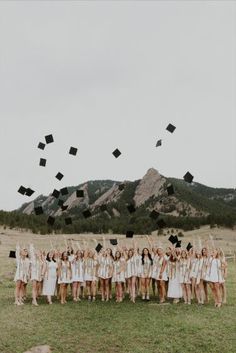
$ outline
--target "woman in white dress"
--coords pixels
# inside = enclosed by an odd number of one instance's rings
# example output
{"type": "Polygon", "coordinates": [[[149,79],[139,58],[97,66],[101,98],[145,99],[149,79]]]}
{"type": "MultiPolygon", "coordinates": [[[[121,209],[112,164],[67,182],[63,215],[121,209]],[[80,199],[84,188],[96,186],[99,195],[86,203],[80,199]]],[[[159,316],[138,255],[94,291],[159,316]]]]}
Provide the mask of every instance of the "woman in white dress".
{"type": "Polygon", "coordinates": [[[97,272],[98,262],[95,255],[95,251],[91,249],[85,251],[84,256],[84,281],[86,282],[86,286],[88,295],[88,300],[91,301],[95,301],[96,299],[96,292],[97,272]]]}
{"type": "Polygon", "coordinates": [[[58,271],[58,282],[60,286],[60,290],[61,304],[65,304],[66,303],[67,291],[68,284],[71,284],[72,282],[72,277],[71,264],[68,258],[67,250],[62,253],[61,261],[59,262],[58,271]]]}
{"type": "Polygon", "coordinates": [[[128,283],[128,287],[130,298],[130,300],[134,303],[135,303],[136,293],[136,279],[139,272],[139,270],[137,267],[138,257],[139,255],[137,254],[136,247],[134,248],[136,249],[129,249],[127,253],[125,253],[126,259],[126,264],[125,279],[126,277],[128,283]]]}
{"type": "Polygon", "coordinates": [[[225,281],[227,277],[227,262],[224,253],[222,249],[219,249],[219,258],[221,262],[221,269],[220,267],[221,272],[222,282],[220,282],[220,287],[222,299],[222,303],[225,304],[226,304],[227,300],[227,293],[226,288],[225,281]]]}
{"type": "Polygon", "coordinates": [[[173,248],[168,264],[168,268],[169,274],[168,272],[169,281],[168,288],[167,297],[172,298],[173,298],[173,303],[176,304],[179,302],[180,298],[182,298],[182,288],[180,282],[180,274],[179,261],[179,257],[176,253],[174,249],[173,248]]]}
{"type": "Polygon", "coordinates": [[[75,255],[71,263],[72,275],[72,281],[73,285],[72,289],[73,301],[76,302],[81,301],[80,296],[79,298],[80,291],[80,287],[81,285],[84,281],[84,265],[83,252],[80,250],[78,250],[75,255]]]}
{"type": "Polygon", "coordinates": [[[184,299],[184,303],[187,304],[191,305],[191,294],[192,296],[191,289],[191,282],[190,275],[191,265],[191,261],[189,257],[188,256],[187,250],[182,250],[179,262],[179,279],[182,289],[183,297],[184,299]]]}
{"type": "Polygon", "coordinates": [[[40,251],[36,251],[33,245],[34,244],[30,244],[29,252],[30,258],[30,278],[32,282],[32,305],[37,306],[38,306],[37,299],[39,295],[41,284],[43,277],[43,271],[44,263],[43,259],[42,254],[40,251]]]}
{"type": "Polygon", "coordinates": [[[201,277],[203,285],[204,297],[204,303],[208,303],[208,285],[207,274],[209,266],[209,263],[210,259],[208,250],[205,246],[202,250],[202,257],[203,261],[202,266],[202,272],[201,277]]]}
{"type": "Polygon", "coordinates": [[[114,262],[112,253],[111,253],[110,249],[105,249],[107,250],[102,250],[98,258],[98,276],[100,280],[102,301],[109,301],[110,297],[109,282],[112,277],[113,271],[113,262],[114,262]]]}
{"type": "Polygon", "coordinates": [[[122,302],[123,298],[123,288],[122,284],[125,283],[125,275],[126,263],[125,259],[120,251],[116,251],[113,264],[113,273],[112,282],[115,283],[116,298],[116,302],[122,302]]]}
{"type": "Polygon", "coordinates": [[[30,261],[28,257],[28,253],[26,249],[20,249],[20,245],[16,245],[16,271],[14,279],[15,284],[16,282],[15,293],[15,304],[18,305],[24,305],[25,287],[28,282],[30,274],[29,269],[30,271],[30,261]]]}
{"type": "Polygon", "coordinates": [[[144,248],[142,252],[141,269],[141,284],[142,296],[142,300],[146,300],[149,301],[150,299],[149,293],[152,270],[153,261],[150,253],[148,248],[144,248]]]}
{"type": "Polygon", "coordinates": [[[223,281],[221,267],[221,262],[219,257],[219,253],[216,249],[212,251],[209,263],[207,275],[207,280],[209,281],[213,296],[215,303],[215,307],[219,307],[218,308],[222,306],[222,298],[220,288],[220,284],[223,281]]]}
{"type": "Polygon", "coordinates": [[[162,247],[158,247],[154,256],[153,261],[152,274],[152,278],[156,281],[159,294],[160,302],[160,303],[164,303],[165,302],[166,292],[166,281],[168,281],[167,272],[167,260],[165,256],[165,254],[162,247]]]}
{"type": "Polygon", "coordinates": [[[52,296],[54,296],[56,292],[57,277],[58,265],[56,260],[54,251],[50,251],[47,255],[46,257],[46,261],[44,265],[43,276],[44,277],[42,295],[47,297],[47,300],[48,304],[52,304],[52,296]]]}

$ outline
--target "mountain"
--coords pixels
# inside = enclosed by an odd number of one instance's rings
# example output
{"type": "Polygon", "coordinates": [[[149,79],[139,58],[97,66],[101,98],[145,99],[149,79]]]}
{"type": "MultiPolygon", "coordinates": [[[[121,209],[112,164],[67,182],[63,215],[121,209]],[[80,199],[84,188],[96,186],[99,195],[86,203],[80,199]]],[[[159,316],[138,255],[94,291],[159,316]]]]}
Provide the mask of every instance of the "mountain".
{"type": "MultiPolygon", "coordinates": [[[[236,189],[211,188],[196,182],[189,184],[182,180],[174,178],[169,178],[162,176],[156,169],[150,168],[141,180],[120,182],[122,181],[103,180],[89,181],[81,185],[68,187],[68,194],[64,196],[60,195],[59,199],[51,195],[47,196],[41,195],[32,202],[23,204],[16,212],[16,214],[30,215],[34,215],[34,208],[38,206],[42,206],[47,217],[50,216],[56,217],[57,223],[56,230],[73,231],[84,229],[87,231],[107,231],[112,230],[125,231],[128,225],[133,227],[142,232],[144,228],[148,229],[152,229],[157,227],[149,217],[151,211],[155,210],[168,222],[170,226],[181,227],[191,227],[198,226],[202,224],[219,224],[233,226],[236,222],[236,189]],[[63,222],[65,217],[71,217],[73,221],[73,225],[67,226],[66,230],[63,222]],[[89,209],[92,215],[90,219],[84,219],[83,210],[89,209]],[[136,208],[136,212],[130,213],[126,207],[131,204],[136,208]],[[171,184],[174,189],[174,194],[168,195],[167,188],[171,184]],[[67,209],[63,211],[58,204],[58,199],[62,200],[63,204],[67,209]],[[84,197],[77,197],[76,190],[83,190],[84,197]],[[100,207],[106,205],[106,210],[100,207]]],[[[45,216],[37,216],[36,223],[40,223],[39,219],[45,221],[45,216]]],[[[31,216],[35,220],[36,216],[31,216]]]]}

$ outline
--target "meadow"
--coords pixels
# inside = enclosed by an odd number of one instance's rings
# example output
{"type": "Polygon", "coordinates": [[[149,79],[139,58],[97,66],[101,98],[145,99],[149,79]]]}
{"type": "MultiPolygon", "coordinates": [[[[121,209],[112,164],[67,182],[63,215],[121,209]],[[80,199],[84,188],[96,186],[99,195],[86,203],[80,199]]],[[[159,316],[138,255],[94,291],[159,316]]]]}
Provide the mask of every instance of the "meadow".
{"type": "MultiPolygon", "coordinates": [[[[107,303],[101,302],[100,297],[92,304],[85,299],[78,303],[73,303],[70,298],[66,305],[59,304],[57,300],[50,307],[42,297],[39,301],[39,307],[33,307],[29,298],[24,306],[18,307],[14,305],[14,284],[12,280],[12,275],[14,271],[14,260],[5,258],[15,239],[8,234],[1,235],[0,254],[0,353],[22,353],[33,346],[47,344],[51,346],[53,353],[93,353],[97,352],[118,353],[226,353],[236,353],[236,264],[233,260],[229,260],[229,267],[227,284],[228,294],[227,304],[220,309],[214,308],[212,297],[209,304],[199,307],[195,302],[190,306],[181,303],[176,305],[170,304],[159,305],[157,299],[152,297],[150,302],[142,302],[139,298],[135,305],[126,298],[123,303],[115,303],[114,299],[107,303]]],[[[28,293],[30,298],[30,287],[28,293]]]]}

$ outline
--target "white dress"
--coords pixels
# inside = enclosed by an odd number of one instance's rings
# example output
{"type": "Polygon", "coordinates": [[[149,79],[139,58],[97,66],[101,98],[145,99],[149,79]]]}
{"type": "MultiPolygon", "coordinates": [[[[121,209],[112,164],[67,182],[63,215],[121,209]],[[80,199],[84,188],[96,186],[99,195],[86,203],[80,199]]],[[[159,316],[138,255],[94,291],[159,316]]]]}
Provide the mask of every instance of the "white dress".
{"type": "Polygon", "coordinates": [[[25,258],[23,259],[20,255],[20,248],[18,245],[16,248],[16,271],[14,279],[15,283],[17,281],[21,281],[25,283],[28,283],[29,278],[30,274],[30,262],[29,258],[25,258]]]}
{"type": "Polygon", "coordinates": [[[210,258],[210,260],[207,275],[207,279],[209,282],[216,283],[222,283],[223,281],[221,267],[221,263],[220,259],[212,258],[210,258]]]}
{"type": "Polygon", "coordinates": [[[113,264],[114,260],[110,257],[104,256],[100,256],[98,260],[98,277],[104,279],[108,279],[112,277],[113,264]]]}
{"type": "Polygon", "coordinates": [[[180,282],[179,264],[178,261],[172,262],[173,261],[169,261],[169,283],[168,288],[167,297],[177,299],[181,298],[183,294],[182,293],[182,288],[180,282]]]}
{"type": "Polygon", "coordinates": [[[84,281],[96,281],[97,279],[96,273],[97,271],[97,260],[87,257],[84,261],[84,281]]]}
{"type": "Polygon", "coordinates": [[[79,259],[77,260],[73,260],[71,264],[72,276],[72,282],[84,282],[84,263],[83,259],[79,259]]]}
{"type": "Polygon", "coordinates": [[[161,280],[168,281],[167,270],[167,261],[165,257],[166,256],[163,256],[161,257],[156,254],[153,259],[153,263],[151,277],[156,280],[161,280]],[[163,266],[165,266],[163,271],[162,274],[162,278],[160,278],[160,273],[163,266]]]}
{"type": "Polygon", "coordinates": [[[58,279],[58,284],[63,284],[61,283],[68,284],[72,283],[71,272],[71,266],[69,261],[64,261],[62,260],[60,264],[60,271],[58,279]]]}
{"type": "Polygon", "coordinates": [[[125,272],[126,262],[124,258],[120,258],[120,259],[113,262],[113,273],[112,282],[125,282],[125,272]]]}
{"type": "Polygon", "coordinates": [[[55,294],[57,279],[57,270],[58,266],[56,261],[55,263],[52,259],[52,261],[46,261],[46,269],[44,277],[43,284],[42,295],[48,296],[52,296],[55,294]]]}
{"type": "Polygon", "coordinates": [[[133,277],[137,277],[140,271],[139,265],[140,257],[139,255],[134,255],[126,261],[126,265],[125,278],[127,279],[133,277]]]}
{"type": "Polygon", "coordinates": [[[179,264],[179,280],[181,284],[191,284],[190,273],[191,268],[191,264],[190,259],[180,259],[179,264]]]}
{"type": "Polygon", "coordinates": [[[209,271],[210,259],[209,257],[203,257],[202,269],[201,278],[204,281],[208,281],[208,275],[207,275],[209,271]]]}
{"type": "Polygon", "coordinates": [[[144,257],[143,262],[144,262],[143,265],[141,261],[141,276],[139,277],[144,278],[151,278],[152,270],[152,264],[151,260],[147,257],[144,257]]]}
{"type": "Polygon", "coordinates": [[[191,266],[192,266],[190,274],[190,277],[196,279],[196,284],[199,284],[202,277],[203,258],[199,258],[199,259],[196,258],[194,262],[193,261],[191,266]]]}

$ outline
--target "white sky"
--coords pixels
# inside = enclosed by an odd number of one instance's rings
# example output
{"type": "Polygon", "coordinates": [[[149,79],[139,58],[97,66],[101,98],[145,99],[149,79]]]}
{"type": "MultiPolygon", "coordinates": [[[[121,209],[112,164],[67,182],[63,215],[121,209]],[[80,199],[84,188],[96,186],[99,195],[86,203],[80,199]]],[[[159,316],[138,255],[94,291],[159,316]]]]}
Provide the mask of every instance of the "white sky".
{"type": "Polygon", "coordinates": [[[236,181],[236,36],[236,2],[204,1],[110,2],[45,2],[8,2],[0,1],[0,171],[1,175],[0,192],[0,209],[11,210],[41,194],[49,194],[53,189],[94,179],[134,180],[142,177],[150,167],[157,168],[162,175],[181,178],[188,170],[195,176],[194,180],[213,187],[236,187],[236,181]],[[48,133],[54,133],[55,143],[47,146],[45,151],[38,150],[37,145],[48,133]],[[29,199],[16,193],[21,184],[38,191],[29,199]],[[69,146],[76,146],[80,150],[77,157],[68,156],[69,146]],[[164,130],[169,122],[177,126],[173,135],[164,130]],[[38,167],[39,157],[48,158],[48,167],[38,167]],[[116,160],[111,153],[118,146],[123,155],[116,160]],[[60,182],[55,179],[58,170],[65,174],[65,178],[60,182]],[[163,146],[156,149],[155,144],[158,138],[163,138],[163,146]]]}

